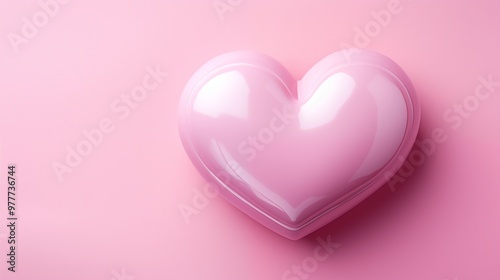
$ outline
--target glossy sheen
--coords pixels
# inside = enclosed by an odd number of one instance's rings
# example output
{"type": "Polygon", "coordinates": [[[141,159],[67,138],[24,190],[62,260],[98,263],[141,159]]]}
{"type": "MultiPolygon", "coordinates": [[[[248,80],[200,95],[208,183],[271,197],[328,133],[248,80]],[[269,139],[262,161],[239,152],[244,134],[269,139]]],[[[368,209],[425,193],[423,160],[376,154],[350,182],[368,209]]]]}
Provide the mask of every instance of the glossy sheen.
{"type": "Polygon", "coordinates": [[[198,70],[189,81],[183,93],[179,113],[180,134],[185,148],[195,166],[209,181],[216,182],[223,197],[267,227],[291,239],[298,239],[321,227],[356,205],[386,182],[402,163],[397,157],[406,157],[415,139],[419,124],[420,110],[411,82],[400,67],[388,58],[377,53],[364,51],[346,58],[342,52],[333,53],[313,66],[298,83],[285,68],[272,58],[258,53],[241,51],[221,55],[209,61],[198,70]]]}

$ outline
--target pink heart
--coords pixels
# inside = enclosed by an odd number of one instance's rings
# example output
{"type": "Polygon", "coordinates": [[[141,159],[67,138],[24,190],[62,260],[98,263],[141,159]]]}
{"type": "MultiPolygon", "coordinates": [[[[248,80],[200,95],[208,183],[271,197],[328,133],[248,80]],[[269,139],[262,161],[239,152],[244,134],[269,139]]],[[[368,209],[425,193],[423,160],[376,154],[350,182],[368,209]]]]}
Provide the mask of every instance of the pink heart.
{"type": "Polygon", "coordinates": [[[206,179],[217,184],[222,195],[241,210],[272,230],[291,239],[299,239],[328,223],[356,205],[384,184],[401,165],[399,158],[407,156],[415,140],[420,120],[420,108],[410,80],[399,66],[387,57],[374,52],[362,51],[349,58],[337,51],[316,63],[298,83],[283,66],[270,57],[253,52],[239,51],[221,55],[209,61],[198,70],[189,81],[181,98],[179,114],[179,126],[182,142],[192,162],[206,179]]]}

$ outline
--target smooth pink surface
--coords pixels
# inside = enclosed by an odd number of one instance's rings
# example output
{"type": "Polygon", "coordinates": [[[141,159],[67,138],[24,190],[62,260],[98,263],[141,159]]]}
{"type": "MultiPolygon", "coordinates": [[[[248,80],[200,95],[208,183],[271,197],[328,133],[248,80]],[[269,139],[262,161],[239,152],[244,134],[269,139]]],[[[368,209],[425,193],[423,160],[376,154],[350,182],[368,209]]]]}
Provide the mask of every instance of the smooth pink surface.
{"type": "Polygon", "coordinates": [[[423,146],[429,154],[421,165],[406,170],[400,180],[387,184],[361,204],[330,224],[304,239],[292,241],[273,233],[219,197],[200,199],[207,184],[199,175],[182,148],[177,129],[177,110],[182,90],[193,72],[212,57],[233,50],[248,49],[268,54],[276,59],[298,80],[320,59],[342,48],[343,43],[355,46],[355,35],[374,19],[373,14],[387,9],[390,1],[243,1],[219,17],[211,1],[70,1],[16,53],[7,37],[8,32],[20,33],[24,17],[31,18],[40,8],[38,1],[0,1],[0,141],[0,279],[111,280],[124,270],[136,280],[185,279],[291,279],[293,266],[311,265],[320,238],[341,244],[308,274],[309,279],[390,279],[438,280],[499,279],[500,239],[500,172],[500,86],[486,80],[500,81],[500,2],[492,0],[468,1],[402,1],[389,23],[360,47],[372,49],[389,56],[400,65],[411,78],[421,102],[422,119],[419,137],[421,141],[432,139],[434,132],[444,131],[447,139],[438,144],[423,146]],[[6,193],[6,165],[17,163],[19,184],[19,271],[15,274],[6,271],[5,211],[6,193]],[[112,119],[115,129],[60,182],[52,168],[52,162],[65,162],[67,144],[73,148],[85,138],[81,130],[97,128],[104,118],[112,119]],[[129,95],[155,65],[170,74],[126,116],[112,112],[110,107],[123,94],[129,95]],[[178,208],[183,205],[201,207],[185,221],[178,208]],[[474,104],[475,90],[489,98],[474,104]]]}
{"type": "Polygon", "coordinates": [[[327,224],[354,206],[383,185],[402,164],[398,157],[405,158],[414,144],[420,120],[420,107],[411,82],[401,68],[388,58],[374,52],[347,49],[330,54],[317,63],[297,83],[282,65],[268,56],[250,51],[238,51],[220,55],[201,66],[186,85],[179,107],[179,127],[184,146],[192,161],[206,179],[217,184],[217,191],[241,210],[276,232],[292,239],[298,239],[327,224]]]}

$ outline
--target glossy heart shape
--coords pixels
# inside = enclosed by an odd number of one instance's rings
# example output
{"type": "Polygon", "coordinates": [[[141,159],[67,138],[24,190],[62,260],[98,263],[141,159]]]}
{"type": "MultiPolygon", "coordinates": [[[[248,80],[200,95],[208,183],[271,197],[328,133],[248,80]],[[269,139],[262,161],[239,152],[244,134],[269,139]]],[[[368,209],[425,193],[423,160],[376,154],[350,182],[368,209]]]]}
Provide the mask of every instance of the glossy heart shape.
{"type": "Polygon", "coordinates": [[[179,114],[179,129],[183,145],[193,163],[204,177],[217,185],[221,194],[234,205],[267,227],[291,239],[299,239],[328,223],[356,205],[384,184],[401,165],[399,158],[407,156],[415,140],[420,120],[420,108],[409,78],[397,64],[381,54],[363,50],[348,59],[342,52],[333,53],[317,63],[297,82],[281,64],[266,55],[244,51],[227,53],[214,58],[201,67],[188,82],[181,98],[179,114]]]}

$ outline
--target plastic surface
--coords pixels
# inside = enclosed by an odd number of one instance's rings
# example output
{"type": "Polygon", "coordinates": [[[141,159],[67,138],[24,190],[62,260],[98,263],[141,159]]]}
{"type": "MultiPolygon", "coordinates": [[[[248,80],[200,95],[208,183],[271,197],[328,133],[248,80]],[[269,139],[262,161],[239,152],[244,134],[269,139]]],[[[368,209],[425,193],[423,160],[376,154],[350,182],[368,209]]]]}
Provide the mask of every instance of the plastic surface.
{"type": "Polygon", "coordinates": [[[401,165],[399,158],[407,156],[416,138],[420,120],[420,109],[412,84],[404,72],[395,62],[378,53],[363,50],[347,58],[344,52],[336,52],[317,62],[298,83],[281,64],[266,55],[245,51],[227,53],[210,60],[195,73],[187,84],[181,98],[179,114],[179,128],[183,145],[194,165],[206,179],[217,184],[220,192],[227,200],[259,222],[278,233],[291,239],[299,239],[328,223],[356,205],[384,184],[401,165]]]}

